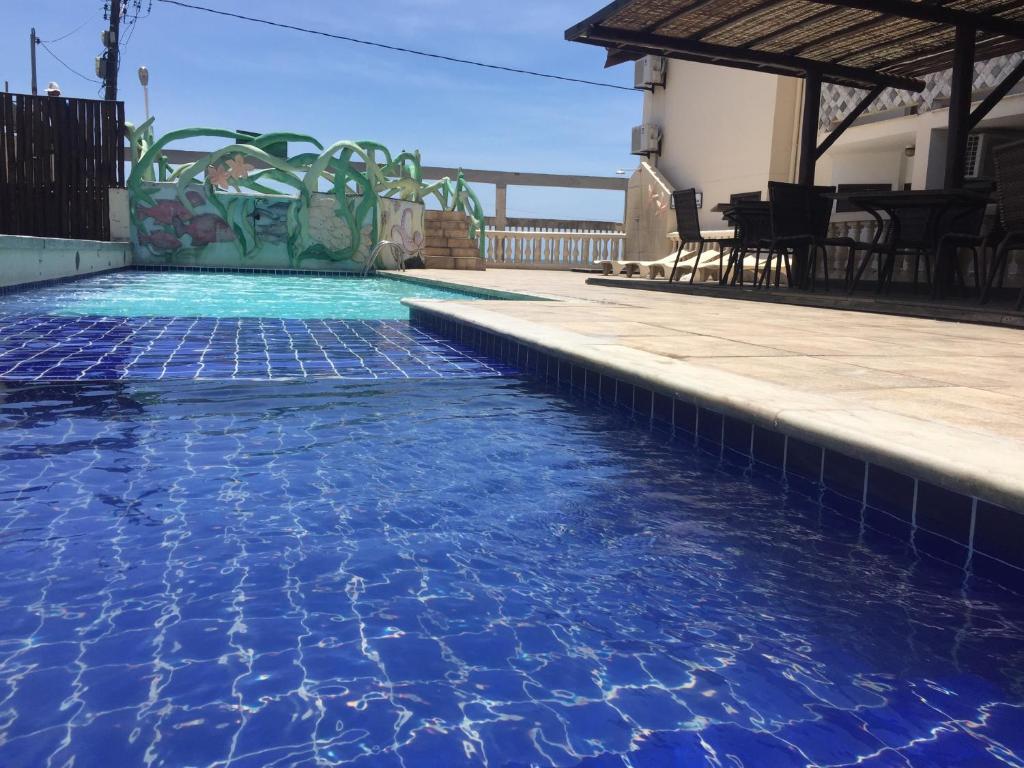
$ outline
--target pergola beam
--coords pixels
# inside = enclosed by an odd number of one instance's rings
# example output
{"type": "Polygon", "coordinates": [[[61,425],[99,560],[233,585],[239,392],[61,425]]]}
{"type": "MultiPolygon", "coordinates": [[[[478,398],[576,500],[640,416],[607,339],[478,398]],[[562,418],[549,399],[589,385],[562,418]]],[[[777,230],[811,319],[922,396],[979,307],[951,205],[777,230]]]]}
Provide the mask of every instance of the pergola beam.
{"type": "Polygon", "coordinates": [[[954,62],[952,74],[944,183],[946,188],[962,188],[964,180],[966,167],[966,153],[971,117],[971,106],[974,74],[976,30],[970,27],[957,27],[954,48],[954,62]]]}
{"type": "Polygon", "coordinates": [[[956,27],[969,27],[977,30],[996,33],[1024,39],[1024,23],[990,14],[964,11],[936,4],[909,0],[809,0],[809,2],[876,12],[880,14],[920,20],[956,27]]]}
{"type": "Polygon", "coordinates": [[[973,130],[1010,91],[1016,85],[1024,78],[1024,61],[1022,61],[1001,80],[971,114],[969,122],[969,130],[973,130]]]}
{"type": "Polygon", "coordinates": [[[813,185],[815,178],[815,168],[818,157],[816,149],[822,84],[821,73],[813,72],[808,72],[805,79],[803,105],[801,119],[800,141],[798,161],[798,180],[801,185],[813,185]]]}
{"type": "Polygon", "coordinates": [[[851,112],[839,123],[817,148],[815,154],[816,160],[820,158],[840,137],[887,88],[880,85],[870,90],[851,112]]]}
{"type": "Polygon", "coordinates": [[[769,66],[796,76],[805,76],[814,72],[821,80],[863,84],[867,86],[884,85],[914,92],[921,92],[925,86],[924,82],[913,78],[888,74],[876,70],[851,67],[786,55],[713,44],[694,40],[609,28],[593,25],[584,29],[571,28],[566,34],[567,39],[601,45],[616,45],[665,55],[673,53],[689,55],[723,64],[769,66]]]}

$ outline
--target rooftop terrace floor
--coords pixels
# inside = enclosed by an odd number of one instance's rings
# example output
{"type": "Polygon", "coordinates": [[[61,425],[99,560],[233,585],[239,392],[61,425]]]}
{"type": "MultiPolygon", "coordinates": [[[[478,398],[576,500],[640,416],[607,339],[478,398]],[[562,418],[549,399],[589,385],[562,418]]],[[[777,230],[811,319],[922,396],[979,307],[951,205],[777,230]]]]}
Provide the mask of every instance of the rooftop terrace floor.
{"type": "Polygon", "coordinates": [[[1024,330],[831,309],[587,285],[585,274],[558,271],[491,269],[484,272],[416,271],[412,277],[450,284],[531,294],[556,301],[536,302],[436,302],[412,299],[407,302],[504,334],[698,400],[707,405],[834,447],[1024,511],[1024,330]]]}

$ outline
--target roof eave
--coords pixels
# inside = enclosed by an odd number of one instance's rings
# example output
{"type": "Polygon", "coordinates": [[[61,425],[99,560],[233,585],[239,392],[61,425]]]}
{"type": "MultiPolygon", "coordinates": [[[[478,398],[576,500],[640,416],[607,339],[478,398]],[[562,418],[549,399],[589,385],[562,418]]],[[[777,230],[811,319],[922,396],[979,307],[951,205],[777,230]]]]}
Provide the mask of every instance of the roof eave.
{"type": "Polygon", "coordinates": [[[737,68],[760,70],[800,77],[815,71],[826,81],[868,87],[883,85],[915,92],[923,91],[925,84],[922,80],[868,69],[843,66],[816,60],[711,44],[693,40],[606,28],[592,23],[572,40],[607,47],[619,47],[639,53],[647,53],[701,61],[737,68]]]}

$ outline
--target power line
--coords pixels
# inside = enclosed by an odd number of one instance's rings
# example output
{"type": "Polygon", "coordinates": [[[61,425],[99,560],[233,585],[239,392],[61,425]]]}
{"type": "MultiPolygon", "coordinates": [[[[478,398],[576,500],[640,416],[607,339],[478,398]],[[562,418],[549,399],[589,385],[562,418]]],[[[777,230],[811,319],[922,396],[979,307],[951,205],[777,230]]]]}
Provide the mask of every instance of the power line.
{"type": "Polygon", "coordinates": [[[43,41],[39,41],[40,46],[45,50],[66,69],[86,81],[95,83],[99,83],[100,81],[82,74],[71,67],[53,52],[43,41]]]}
{"type": "Polygon", "coordinates": [[[512,73],[568,82],[634,92],[633,88],[610,83],[586,80],[492,64],[384,44],[268,20],[214,9],[176,0],[157,0],[160,2],[218,15],[280,28],[359,44],[414,55],[512,73]]]}
{"type": "Polygon", "coordinates": [[[59,42],[75,34],[85,27],[88,24],[93,21],[92,17],[85,19],[81,24],[71,31],[59,37],[53,39],[39,42],[43,43],[54,43],[59,42]]]}

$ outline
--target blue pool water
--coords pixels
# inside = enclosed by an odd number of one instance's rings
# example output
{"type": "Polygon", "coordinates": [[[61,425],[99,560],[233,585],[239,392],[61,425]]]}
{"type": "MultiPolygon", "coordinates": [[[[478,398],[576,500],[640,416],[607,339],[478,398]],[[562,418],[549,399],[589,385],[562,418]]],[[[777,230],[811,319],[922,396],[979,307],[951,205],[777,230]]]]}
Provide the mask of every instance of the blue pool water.
{"type": "Polygon", "coordinates": [[[38,290],[0,297],[0,314],[37,313],[116,317],[254,317],[300,319],[408,320],[408,311],[399,301],[404,297],[469,300],[476,296],[388,278],[347,278],[183,271],[176,272],[120,271],[88,279],[65,283],[38,290]]]}
{"type": "Polygon", "coordinates": [[[983,582],[965,590],[955,572],[878,540],[773,477],[721,465],[718,459],[641,431],[628,416],[546,394],[512,377],[438,382],[184,382],[90,385],[11,385],[3,395],[0,465],[0,766],[142,766],[751,766],[1020,766],[1024,756],[1024,605],[983,582]]]}
{"type": "MultiPolygon", "coordinates": [[[[0,722],[0,766],[309,768],[342,765],[388,768],[572,766],[581,768],[1024,767],[1024,598],[915,553],[828,507],[828,497],[755,467],[735,465],[649,430],[639,416],[552,394],[484,356],[395,318],[280,316],[197,316],[107,312],[150,281],[124,272],[125,283],[81,283],[6,297],[0,305],[0,722]]],[[[360,281],[367,295],[350,294],[351,314],[386,314],[372,281],[360,281]]],[[[202,306],[230,309],[236,300],[217,296],[202,306]]]]}

